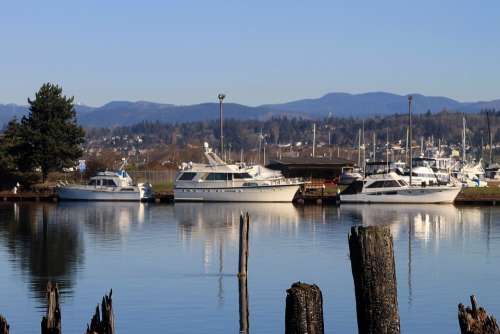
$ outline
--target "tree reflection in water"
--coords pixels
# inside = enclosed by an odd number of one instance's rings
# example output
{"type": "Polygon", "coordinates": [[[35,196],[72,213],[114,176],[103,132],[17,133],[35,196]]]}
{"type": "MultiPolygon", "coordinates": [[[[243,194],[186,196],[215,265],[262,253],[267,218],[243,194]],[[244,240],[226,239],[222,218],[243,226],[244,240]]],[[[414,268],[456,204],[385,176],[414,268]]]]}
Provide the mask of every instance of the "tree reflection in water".
{"type": "Polygon", "coordinates": [[[45,305],[45,292],[48,281],[58,282],[62,297],[72,295],[76,272],[82,265],[84,260],[83,239],[77,224],[58,219],[56,212],[56,204],[20,203],[9,203],[2,206],[0,221],[0,242],[8,251],[11,257],[10,262],[21,271],[36,298],[45,305]],[[5,206],[11,206],[13,210],[5,210],[5,206]]]}

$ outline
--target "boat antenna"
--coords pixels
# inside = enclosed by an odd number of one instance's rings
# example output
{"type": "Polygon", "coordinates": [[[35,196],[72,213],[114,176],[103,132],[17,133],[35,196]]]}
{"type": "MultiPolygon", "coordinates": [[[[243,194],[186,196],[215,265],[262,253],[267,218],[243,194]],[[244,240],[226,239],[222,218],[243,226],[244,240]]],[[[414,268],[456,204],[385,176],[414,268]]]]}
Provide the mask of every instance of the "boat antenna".
{"type": "Polygon", "coordinates": [[[223,159],[224,150],[223,135],[223,101],[226,96],[225,94],[221,93],[218,94],[219,104],[219,111],[220,139],[220,154],[223,159]]]}
{"type": "Polygon", "coordinates": [[[409,172],[410,170],[409,177],[409,181],[410,187],[412,184],[412,113],[411,111],[412,97],[410,94],[408,97],[408,102],[409,122],[408,128],[409,146],[409,172]]]}

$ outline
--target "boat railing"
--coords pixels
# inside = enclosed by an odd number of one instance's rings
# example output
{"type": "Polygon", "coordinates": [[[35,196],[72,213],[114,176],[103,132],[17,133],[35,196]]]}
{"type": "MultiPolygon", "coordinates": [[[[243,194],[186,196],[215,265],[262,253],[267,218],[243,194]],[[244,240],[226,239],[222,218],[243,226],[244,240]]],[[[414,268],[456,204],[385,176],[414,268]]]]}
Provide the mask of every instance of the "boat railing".
{"type": "Polygon", "coordinates": [[[281,178],[270,180],[271,184],[274,185],[289,185],[300,184],[304,183],[304,180],[301,178],[296,177],[298,178],[281,178]]]}

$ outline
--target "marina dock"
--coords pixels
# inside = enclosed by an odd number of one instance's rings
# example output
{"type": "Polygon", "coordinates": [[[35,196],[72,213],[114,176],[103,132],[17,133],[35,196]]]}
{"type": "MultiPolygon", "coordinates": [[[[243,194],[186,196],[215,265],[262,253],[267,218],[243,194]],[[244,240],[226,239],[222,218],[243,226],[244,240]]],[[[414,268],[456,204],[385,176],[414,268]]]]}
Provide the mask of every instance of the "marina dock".
{"type": "MultiPolygon", "coordinates": [[[[464,189],[455,200],[455,204],[460,205],[500,205],[500,188],[493,188],[464,189]]],[[[0,192],[0,197],[3,202],[21,202],[25,201],[42,202],[57,202],[58,198],[55,192],[37,192],[27,191],[25,192],[19,192],[15,194],[11,192],[0,192]]],[[[294,200],[294,204],[317,205],[335,205],[337,202],[337,193],[330,191],[316,191],[308,192],[298,193],[294,200]]],[[[169,191],[157,192],[152,202],[159,203],[174,203],[174,198],[173,192],[169,191]]]]}

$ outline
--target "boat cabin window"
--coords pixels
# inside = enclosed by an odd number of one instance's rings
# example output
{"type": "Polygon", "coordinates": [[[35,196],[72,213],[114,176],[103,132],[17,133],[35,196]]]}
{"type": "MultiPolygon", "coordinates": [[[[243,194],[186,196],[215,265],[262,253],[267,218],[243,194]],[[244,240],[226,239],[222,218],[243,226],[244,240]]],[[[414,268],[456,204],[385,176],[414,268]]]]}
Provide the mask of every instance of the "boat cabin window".
{"type": "Polygon", "coordinates": [[[209,173],[205,180],[212,181],[223,181],[232,180],[232,174],[228,173],[209,173]]]}
{"type": "Polygon", "coordinates": [[[196,173],[192,172],[184,172],[179,178],[178,180],[187,181],[193,180],[196,175],[196,173]]]}
{"type": "Polygon", "coordinates": [[[250,174],[248,173],[235,173],[233,177],[235,178],[233,179],[243,179],[252,178],[250,174]]]}
{"type": "Polygon", "coordinates": [[[116,185],[114,181],[115,180],[109,179],[104,179],[103,178],[102,183],[103,186],[116,187],[116,185]]]}
{"type": "Polygon", "coordinates": [[[89,185],[96,186],[97,184],[97,180],[93,179],[87,184],[89,185]]]}

